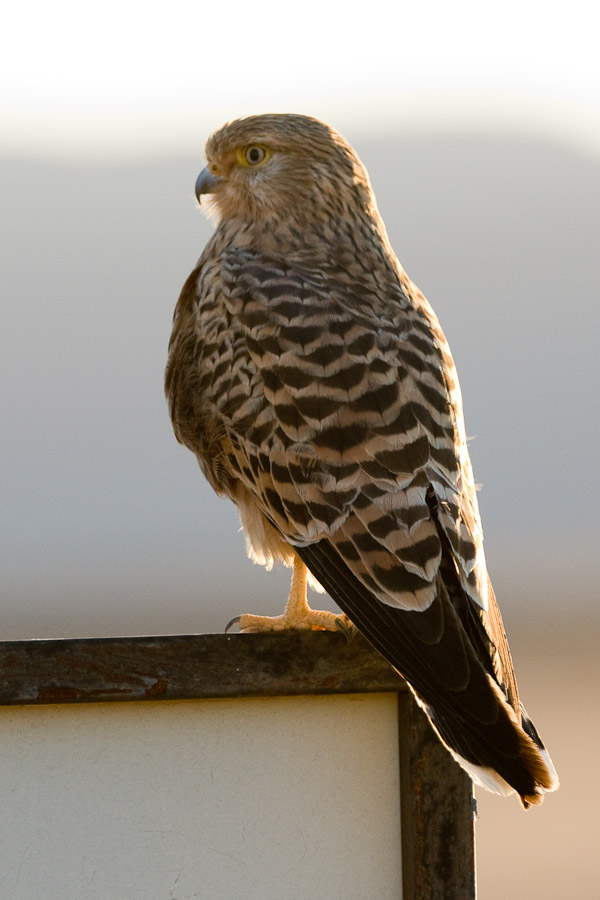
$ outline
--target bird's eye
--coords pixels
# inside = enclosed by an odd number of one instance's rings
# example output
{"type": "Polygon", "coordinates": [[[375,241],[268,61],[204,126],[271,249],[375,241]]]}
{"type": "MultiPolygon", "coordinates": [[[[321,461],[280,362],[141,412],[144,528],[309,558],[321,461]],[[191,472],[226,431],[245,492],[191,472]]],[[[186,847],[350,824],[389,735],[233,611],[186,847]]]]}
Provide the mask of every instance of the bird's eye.
{"type": "Polygon", "coordinates": [[[267,158],[267,151],[262,146],[256,145],[251,145],[243,150],[243,158],[246,165],[251,166],[258,166],[267,158]]]}
{"type": "Polygon", "coordinates": [[[258,164],[264,160],[266,154],[264,149],[259,146],[251,146],[246,149],[245,153],[245,157],[248,164],[253,166],[258,164]]]}

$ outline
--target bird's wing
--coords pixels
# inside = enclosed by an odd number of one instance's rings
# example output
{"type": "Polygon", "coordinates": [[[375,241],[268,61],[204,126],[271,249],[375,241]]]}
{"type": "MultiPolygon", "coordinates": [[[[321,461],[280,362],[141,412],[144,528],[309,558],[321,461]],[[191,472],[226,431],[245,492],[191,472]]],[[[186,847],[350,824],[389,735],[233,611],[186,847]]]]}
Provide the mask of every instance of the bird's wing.
{"type": "Polygon", "coordinates": [[[226,253],[224,276],[228,310],[243,331],[246,347],[261,380],[266,409],[247,404],[232,419],[230,431],[239,450],[238,469],[253,471],[247,486],[257,495],[267,515],[294,546],[308,545],[326,537],[355,576],[380,602],[406,610],[428,608],[436,593],[436,581],[445,541],[465,590],[476,606],[487,608],[487,579],[475,490],[464,435],[458,385],[452,359],[437,321],[423,299],[410,300],[397,282],[381,312],[357,281],[339,287],[333,278],[281,264],[245,250],[226,253]]]}

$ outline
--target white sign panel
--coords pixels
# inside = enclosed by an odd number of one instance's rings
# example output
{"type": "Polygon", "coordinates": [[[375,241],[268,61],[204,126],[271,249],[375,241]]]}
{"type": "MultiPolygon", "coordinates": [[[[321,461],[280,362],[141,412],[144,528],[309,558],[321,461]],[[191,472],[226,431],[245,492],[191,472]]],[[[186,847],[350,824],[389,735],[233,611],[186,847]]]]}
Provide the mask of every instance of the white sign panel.
{"type": "Polygon", "coordinates": [[[397,697],[392,693],[161,702],[94,704],[0,708],[0,895],[8,900],[329,900],[396,900],[401,897],[397,697]]]}

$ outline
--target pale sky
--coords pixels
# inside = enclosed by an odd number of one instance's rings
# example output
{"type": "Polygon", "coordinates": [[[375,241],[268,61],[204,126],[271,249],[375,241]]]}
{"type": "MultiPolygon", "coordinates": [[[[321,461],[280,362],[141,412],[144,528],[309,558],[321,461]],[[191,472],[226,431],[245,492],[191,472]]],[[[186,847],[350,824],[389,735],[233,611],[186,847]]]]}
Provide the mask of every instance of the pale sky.
{"type": "Polygon", "coordinates": [[[298,111],[325,118],[341,129],[374,128],[377,132],[411,130],[525,131],[550,135],[600,152],[600,67],[597,45],[598,27],[590,0],[549,4],[535,0],[514,0],[493,4],[476,1],[400,3],[380,2],[336,4],[311,0],[296,5],[268,0],[214,4],[176,0],[168,5],[136,0],[107,0],[101,4],[61,0],[51,3],[36,1],[12,5],[4,14],[0,46],[0,152],[94,157],[187,150],[202,144],[207,132],[237,115],[270,111],[298,111]]]}

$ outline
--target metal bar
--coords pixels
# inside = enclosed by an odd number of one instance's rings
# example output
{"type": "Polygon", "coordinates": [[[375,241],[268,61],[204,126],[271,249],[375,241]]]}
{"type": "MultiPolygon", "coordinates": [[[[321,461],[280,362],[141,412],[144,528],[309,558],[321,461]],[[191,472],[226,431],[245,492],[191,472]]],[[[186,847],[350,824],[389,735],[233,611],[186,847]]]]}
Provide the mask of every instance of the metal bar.
{"type": "Polygon", "coordinates": [[[474,819],[475,807],[471,780],[452,758],[431,727],[426,717],[409,692],[399,694],[399,718],[403,900],[475,900],[476,892],[474,819]]]}
{"type": "Polygon", "coordinates": [[[207,634],[176,636],[0,642],[0,705],[8,705],[254,696],[399,691],[405,690],[405,682],[385,660],[359,635],[348,644],[343,635],[320,632],[287,632],[276,634],[207,634]]]}

